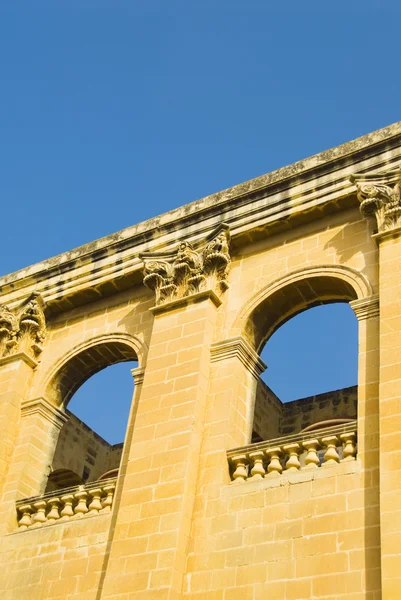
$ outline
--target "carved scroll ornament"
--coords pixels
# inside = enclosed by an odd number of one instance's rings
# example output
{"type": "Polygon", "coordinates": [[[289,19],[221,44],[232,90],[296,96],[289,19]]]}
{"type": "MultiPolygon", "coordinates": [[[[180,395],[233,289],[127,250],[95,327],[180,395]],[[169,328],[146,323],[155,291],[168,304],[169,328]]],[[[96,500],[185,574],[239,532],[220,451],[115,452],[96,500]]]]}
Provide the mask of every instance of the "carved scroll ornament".
{"type": "Polygon", "coordinates": [[[175,251],[167,253],[145,253],[140,256],[144,261],[144,284],[155,292],[156,300],[156,306],[176,299],[191,295],[206,289],[211,289],[218,293],[224,292],[228,287],[228,280],[229,268],[231,261],[229,251],[230,236],[228,225],[222,225],[202,243],[193,245],[186,241],[180,243],[175,251]]]}
{"type": "Polygon", "coordinates": [[[355,175],[351,176],[351,181],[356,184],[361,213],[365,216],[375,216],[379,233],[390,231],[401,226],[401,169],[397,168],[384,174],[355,175]]]}
{"type": "Polygon", "coordinates": [[[35,360],[42,350],[42,346],[46,332],[46,323],[44,313],[44,303],[42,297],[37,293],[33,293],[29,297],[23,304],[18,307],[11,310],[6,306],[0,306],[0,359],[7,356],[20,352],[24,352],[35,360]]]}

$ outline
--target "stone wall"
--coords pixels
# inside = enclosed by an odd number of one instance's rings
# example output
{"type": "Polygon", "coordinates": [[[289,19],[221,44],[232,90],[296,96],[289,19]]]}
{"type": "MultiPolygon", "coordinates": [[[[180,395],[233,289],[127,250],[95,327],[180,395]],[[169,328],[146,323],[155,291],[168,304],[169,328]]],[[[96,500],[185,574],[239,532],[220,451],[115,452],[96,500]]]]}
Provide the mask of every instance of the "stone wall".
{"type": "Polygon", "coordinates": [[[281,435],[286,435],[299,432],[305,428],[321,421],[332,419],[344,418],[355,419],[357,416],[357,407],[358,401],[357,394],[358,390],[357,386],[353,386],[344,389],[336,390],[297,400],[283,404],[283,411],[281,431],[281,435]]]}
{"type": "Polygon", "coordinates": [[[400,294],[401,284],[398,168],[401,163],[401,123],[200,201],[1,279],[0,336],[0,560],[4,572],[0,582],[0,596],[6,600],[259,600],[399,600],[400,496],[400,294]],[[327,416],[355,416],[356,390],[352,388],[282,405],[259,378],[264,366],[258,354],[266,341],[282,323],[311,306],[337,301],[350,303],[358,320],[359,351],[356,431],[306,439],[291,433],[327,416]],[[61,461],[82,473],[84,465],[92,467],[89,477],[100,475],[100,460],[118,461],[102,442],[73,419],[64,431],[67,401],[77,386],[102,367],[126,360],[139,360],[134,372],[135,390],[112,506],[107,500],[110,490],[97,483],[43,496],[58,439],[61,461]],[[256,432],[262,437],[288,432],[275,449],[261,443],[250,445],[255,411],[256,432]],[[365,198],[349,176],[357,171],[368,177],[365,198]],[[79,454],[72,457],[70,441],[81,435],[79,454]],[[379,169],[384,173],[376,187],[370,183],[379,169]]]}
{"type": "Polygon", "coordinates": [[[253,442],[270,439],[281,436],[281,427],[283,407],[282,402],[266,384],[260,378],[257,383],[255,403],[253,427],[252,440],[253,442]]]}
{"type": "MultiPolygon", "coordinates": [[[[60,433],[54,455],[52,465],[52,472],[62,469],[67,469],[72,471],[84,480],[90,482],[97,479],[109,470],[118,468],[121,457],[123,444],[110,444],[72,413],[70,411],[66,411],[69,417],[68,421],[63,427],[60,433]]],[[[48,486],[48,490],[53,489],[48,486]]]]}
{"type": "Polygon", "coordinates": [[[259,380],[257,384],[253,428],[253,442],[271,439],[282,436],[298,433],[307,427],[323,420],[343,418],[355,419],[357,415],[357,407],[358,401],[357,396],[358,388],[355,386],[323,393],[314,396],[283,403],[263,381],[259,380]]]}

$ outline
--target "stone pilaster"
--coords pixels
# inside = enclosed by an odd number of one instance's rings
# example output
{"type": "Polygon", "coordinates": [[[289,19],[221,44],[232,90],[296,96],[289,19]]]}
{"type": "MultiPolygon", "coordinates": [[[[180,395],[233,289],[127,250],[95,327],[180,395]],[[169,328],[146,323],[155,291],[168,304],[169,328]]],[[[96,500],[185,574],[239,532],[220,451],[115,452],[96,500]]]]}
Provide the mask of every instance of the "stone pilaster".
{"type": "MultiPolygon", "coordinates": [[[[380,337],[379,333],[380,315],[379,299],[378,295],[350,302],[358,321],[358,458],[362,465],[361,486],[364,491],[363,498],[363,503],[365,511],[365,526],[370,534],[370,544],[375,547],[380,547],[380,529],[378,525],[380,517],[380,420],[379,395],[380,337]]],[[[381,575],[380,562],[375,553],[367,552],[363,555],[365,584],[364,589],[369,590],[380,588],[381,584],[381,575]]]]}
{"type": "Polygon", "coordinates": [[[210,350],[213,340],[220,297],[226,287],[223,283],[227,274],[228,255],[224,244],[227,237],[226,229],[222,229],[224,240],[210,240],[201,254],[187,244],[181,244],[176,255],[162,273],[154,263],[145,266],[145,283],[155,291],[154,323],[139,401],[130,420],[135,425],[127,439],[127,459],[120,482],[121,490],[114,534],[102,594],[102,600],[127,593],[170,599],[181,598],[195,497],[200,451],[204,427],[210,371],[210,350]],[[223,248],[225,257],[210,255],[222,253],[223,248]]]}
{"type": "Polygon", "coordinates": [[[21,403],[27,400],[34,370],[38,363],[38,358],[41,351],[46,332],[43,301],[39,294],[32,294],[21,305],[11,309],[6,306],[0,306],[0,492],[8,471],[16,440],[20,415],[21,403]]]}
{"type": "Polygon", "coordinates": [[[20,419],[10,466],[4,486],[0,508],[0,526],[3,531],[9,531],[15,528],[15,501],[20,499],[37,495],[44,493],[48,476],[50,472],[54,452],[60,431],[68,419],[66,414],[43,398],[38,398],[28,401],[21,402],[20,419]]]}
{"type": "Polygon", "coordinates": [[[379,411],[380,493],[380,512],[382,591],[382,600],[394,600],[398,598],[401,587],[401,574],[399,568],[399,550],[401,546],[401,413],[401,232],[401,203],[400,194],[401,176],[399,170],[385,173],[354,177],[362,213],[376,218],[377,230],[374,236],[379,246],[379,279],[380,313],[379,323],[380,339],[379,411]]]}

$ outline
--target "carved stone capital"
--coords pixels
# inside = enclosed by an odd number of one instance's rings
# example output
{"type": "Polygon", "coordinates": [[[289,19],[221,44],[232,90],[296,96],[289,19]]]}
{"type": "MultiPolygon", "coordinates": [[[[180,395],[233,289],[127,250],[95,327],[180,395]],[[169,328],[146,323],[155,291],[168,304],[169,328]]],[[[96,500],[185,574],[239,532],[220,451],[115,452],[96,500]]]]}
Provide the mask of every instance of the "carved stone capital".
{"type": "Polygon", "coordinates": [[[375,295],[368,298],[357,300],[351,301],[350,305],[359,321],[377,317],[379,316],[379,295],[375,295]]]}
{"type": "Polygon", "coordinates": [[[357,196],[360,202],[360,207],[361,213],[365,216],[373,216],[376,218],[378,234],[389,232],[401,227],[401,168],[397,168],[382,174],[356,174],[351,176],[351,181],[356,184],[357,192],[357,196]]]}
{"type": "Polygon", "coordinates": [[[212,344],[211,349],[211,361],[215,362],[232,358],[236,358],[257,378],[266,370],[267,366],[257,353],[245,339],[239,336],[239,337],[229,339],[212,344]]]}
{"type": "Polygon", "coordinates": [[[46,333],[46,324],[44,312],[44,302],[39,293],[33,293],[18,307],[10,309],[6,306],[0,306],[0,359],[18,354],[25,354],[35,361],[42,350],[42,346],[46,333]]]}
{"type": "Polygon", "coordinates": [[[24,418],[31,415],[39,414],[43,418],[49,421],[60,430],[70,417],[64,412],[50,403],[45,398],[36,398],[22,403],[21,408],[21,417],[24,418]]]}
{"type": "Polygon", "coordinates": [[[181,242],[174,251],[157,253],[144,253],[140,255],[144,262],[144,284],[155,292],[156,306],[191,296],[208,289],[220,295],[228,288],[228,277],[231,260],[229,250],[230,237],[228,225],[222,224],[215,230],[202,242],[193,245],[186,241],[181,242]]]}

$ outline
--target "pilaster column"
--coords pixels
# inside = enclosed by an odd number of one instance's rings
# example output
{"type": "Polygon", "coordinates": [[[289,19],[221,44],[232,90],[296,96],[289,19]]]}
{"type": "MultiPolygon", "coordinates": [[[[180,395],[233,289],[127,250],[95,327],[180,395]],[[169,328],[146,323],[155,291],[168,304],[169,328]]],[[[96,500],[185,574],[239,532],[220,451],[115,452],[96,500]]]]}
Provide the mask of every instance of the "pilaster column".
{"type": "Polygon", "coordinates": [[[349,302],[358,320],[358,445],[358,456],[362,462],[364,469],[378,469],[379,465],[379,364],[380,357],[379,352],[379,296],[375,295],[370,297],[349,302]]]}
{"type": "Polygon", "coordinates": [[[380,362],[379,309],[379,295],[354,301],[350,303],[358,320],[358,412],[357,416],[358,428],[358,453],[357,457],[362,466],[360,486],[364,492],[365,521],[366,535],[366,551],[363,556],[365,581],[364,588],[369,594],[381,589],[381,560],[376,550],[380,545],[380,529],[378,525],[380,518],[379,455],[379,368],[380,362]]]}
{"type": "Polygon", "coordinates": [[[210,349],[214,335],[218,308],[222,301],[220,296],[227,286],[228,263],[228,229],[224,228],[202,248],[195,248],[186,242],[179,245],[177,251],[168,255],[145,257],[145,284],[156,292],[156,306],[152,309],[154,320],[145,373],[131,436],[129,443],[126,469],[120,481],[121,494],[101,599],[128,596],[140,599],[154,598],[171,600],[181,598],[198,474],[199,457],[204,426],[207,395],[210,376],[210,349]]]}
{"type": "Polygon", "coordinates": [[[61,429],[68,419],[67,415],[42,397],[32,400],[22,402],[20,411],[21,415],[9,470],[4,486],[0,507],[0,526],[3,532],[13,530],[16,521],[15,504],[16,500],[44,493],[58,437],[61,429]]]}
{"type": "Polygon", "coordinates": [[[25,353],[19,353],[12,356],[0,359],[0,493],[1,491],[9,469],[11,460],[14,450],[20,416],[21,402],[27,398],[33,374],[33,368],[37,365],[25,353]]]}
{"type": "Polygon", "coordinates": [[[401,577],[399,553],[401,545],[401,377],[401,201],[400,193],[401,185],[401,170],[393,170],[383,174],[359,175],[354,177],[363,214],[375,218],[378,232],[374,234],[379,248],[380,346],[379,404],[380,442],[380,519],[381,541],[382,600],[395,600],[399,597],[401,586],[401,577]]]}
{"type": "Polygon", "coordinates": [[[12,309],[0,304],[0,493],[9,468],[11,459],[14,449],[20,415],[21,402],[27,400],[34,371],[38,363],[38,357],[41,351],[46,331],[43,299],[37,294],[32,294],[21,305],[12,309]]]}
{"type": "Polygon", "coordinates": [[[230,479],[226,451],[249,444],[251,440],[256,392],[261,373],[265,370],[266,366],[254,349],[242,336],[215,342],[211,347],[211,363],[210,380],[204,431],[200,458],[199,471],[196,493],[197,503],[194,511],[188,565],[195,563],[208,552],[211,536],[210,506],[219,505],[222,487],[231,484],[230,479]]]}
{"type": "Polygon", "coordinates": [[[396,600],[399,595],[401,587],[401,572],[399,567],[401,540],[401,299],[401,229],[397,236],[384,235],[379,238],[380,299],[380,510],[382,566],[382,600],[396,600]]]}
{"type": "Polygon", "coordinates": [[[139,399],[140,397],[144,379],[145,371],[145,367],[137,367],[130,370],[134,380],[134,391],[128,421],[123,450],[120,463],[119,472],[119,484],[116,491],[114,502],[118,504],[121,494],[121,490],[122,478],[126,473],[130,450],[137,412],[139,399]]]}

